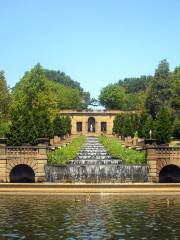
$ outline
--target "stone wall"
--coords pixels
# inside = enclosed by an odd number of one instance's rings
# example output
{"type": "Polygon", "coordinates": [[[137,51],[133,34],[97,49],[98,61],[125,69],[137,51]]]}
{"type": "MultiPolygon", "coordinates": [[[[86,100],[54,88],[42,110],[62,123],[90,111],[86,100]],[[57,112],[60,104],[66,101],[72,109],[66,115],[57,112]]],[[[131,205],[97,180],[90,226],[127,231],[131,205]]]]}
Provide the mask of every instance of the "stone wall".
{"type": "Polygon", "coordinates": [[[147,162],[149,169],[149,177],[148,177],[150,182],[159,182],[159,174],[162,169],[166,166],[171,165],[175,165],[179,167],[180,167],[180,148],[171,147],[157,146],[147,146],[147,153],[146,151],[147,157],[147,162]]]}
{"type": "Polygon", "coordinates": [[[23,146],[17,147],[9,147],[5,145],[0,145],[0,182],[10,182],[10,174],[12,170],[15,166],[23,164],[28,166],[31,167],[35,174],[35,182],[41,182],[45,180],[45,176],[44,167],[47,163],[47,149],[45,145],[39,145],[35,147],[28,146],[28,147],[23,146]]]}
{"type": "Polygon", "coordinates": [[[119,113],[124,113],[124,111],[120,111],[116,110],[112,111],[104,110],[86,111],[82,111],[68,110],[62,110],[61,112],[60,110],[60,115],[64,115],[64,116],[68,115],[71,117],[72,129],[72,134],[82,134],[86,135],[90,134],[88,131],[88,119],[92,117],[95,119],[95,129],[96,129],[94,134],[98,135],[101,134],[101,122],[105,122],[107,125],[107,129],[106,134],[112,134],[113,127],[113,123],[115,116],[119,113]],[[77,122],[82,122],[82,132],[78,132],[77,129],[77,122]]]}

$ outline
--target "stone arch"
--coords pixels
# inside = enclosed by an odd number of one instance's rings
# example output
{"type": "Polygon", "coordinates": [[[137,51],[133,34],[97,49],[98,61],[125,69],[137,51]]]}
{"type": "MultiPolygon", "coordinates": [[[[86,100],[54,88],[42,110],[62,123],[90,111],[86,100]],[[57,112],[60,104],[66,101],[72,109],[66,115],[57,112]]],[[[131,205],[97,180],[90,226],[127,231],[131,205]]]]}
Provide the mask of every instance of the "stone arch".
{"type": "Polygon", "coordinates": [[[172,159],[168,159],[164,158],[166,159],[160,159],[162,160],[158,159],[156,160],[157,162],[157,174],[159,174],[163,168],[169,165],[175,165],[179,167],[180,167],[180,163],[179,159],[174,158],[172,159]]]}
{"type": "Polygon", "coordinates": [[[165,166],[164,166],[159,173],[159,182],[164,183],[162,182],[167,183],[180,183],[180,167],[176,165],[172,164],[170,164],[165,166]]]}
{"type": "Polygon", "coordinates": [[[96,130],[96,121],[94,117],[89,117],[88,120],[88,132],[91,132],[91,125],[92,127],[92,132],[95,132],[96,130]]]}
{"type": "Polygon", "coordinates": [[[11,170],[9,178],[10,178],[10,182],[17,183],[34,183],[35,181],[35,173],[31,167],[27,165],[23,164],[19,164],[17,165],[11,170]]]}
{"type": "Polygon", "coordinates": [[[32,169],[35,175],[35,179],[38,172],[38,165],[36,160],[32,159],[12,159],[8,161],[7,164],[7,169],[6,167],[7,171],[6,169],[7,173],[6,171],[7,175],[6,174],[7,178],[7,182],[10,182],[11,181],[10,176],[10,175],[12,171],[15,167],[20,165],[24,165],[32,169]]]}

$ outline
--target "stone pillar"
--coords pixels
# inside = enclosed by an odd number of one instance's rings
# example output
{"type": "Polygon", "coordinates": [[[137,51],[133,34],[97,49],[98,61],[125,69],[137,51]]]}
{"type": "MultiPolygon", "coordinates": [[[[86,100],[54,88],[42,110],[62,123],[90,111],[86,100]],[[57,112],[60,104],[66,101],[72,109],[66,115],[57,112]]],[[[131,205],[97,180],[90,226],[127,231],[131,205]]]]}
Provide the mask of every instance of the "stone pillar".
{"type": "Polygon", "coordinates": [[[87,127],[88,123],[84,120],[82,122],[82,134],[87,134],[88,130],[88,125],[87,127]]]}
{"type": "Polygon", "coordinates": [[[36,183],[37,182],[44,182],[45,180],[45,166],[47,163],[48,158],[47,151],[47,146],[44,144],[38,144],[38,154],[35,159],[37,162],[38,167],[37,170],[35,178],[36,183]]]}
{"type": "Polygon", "coordinates": [[[148,181],[151,182],[159,182],[159,176],[157,174],[157,163],[158,157],[156,152],[156,148],[154,148],[151,146],[147,146],[146,153],[146,157],[149,171],[148,174],[148,181]]]}
{"type": "Polygon", "coordinates": [[[6,148],[6,144],[0,144],[0,182],[6,182],[6,171],[7,163],[6,148]]]}
{"type": "Polygon", "coordinates": [[[100,134],[101,132],[101,122],[99,121],[96,122],[96,127],[95,132],[96,134],[100,134]]]}
{"type": "Polygon", "coordinates": [[[77,124],[73,117],[72,116],[71,121],[72,126],[71,131],[72,135],[77,134],[76,126],[77,124]]]}
{"type": "Polygon", "coordinates": [[[113,129],[113,118],[110,116],[107,121],[107,134],[110,134],[111,136],[113,129]]]}

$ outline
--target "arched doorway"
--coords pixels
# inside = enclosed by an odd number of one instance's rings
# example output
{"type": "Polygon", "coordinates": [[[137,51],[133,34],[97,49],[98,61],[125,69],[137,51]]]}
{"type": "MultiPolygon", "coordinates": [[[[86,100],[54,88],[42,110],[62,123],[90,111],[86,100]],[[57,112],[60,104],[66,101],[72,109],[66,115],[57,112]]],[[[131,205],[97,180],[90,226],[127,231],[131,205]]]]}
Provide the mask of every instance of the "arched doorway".
{"type": "Polygon", "coordinates": [[[15,183],[34,183],[35,181],[35,174],[32,168],[27,165],[23,164],[18,164],[20,165],[17,165],[11,170],[10,175],[10,182],[15,183]]]}
{"type": "Polygon", "coordinates": [[[93,117],[89,117],[88,120],[88,132],[95,132],[95,118],[93,117]]]}
{"type": "Polygon", "coordinates": [[[164,183],[180,183],[180,168],[178,166],[174,165],[168,165],[164,167],[163,167],[160,172],[159,175],[159,182],[164,183]]]}

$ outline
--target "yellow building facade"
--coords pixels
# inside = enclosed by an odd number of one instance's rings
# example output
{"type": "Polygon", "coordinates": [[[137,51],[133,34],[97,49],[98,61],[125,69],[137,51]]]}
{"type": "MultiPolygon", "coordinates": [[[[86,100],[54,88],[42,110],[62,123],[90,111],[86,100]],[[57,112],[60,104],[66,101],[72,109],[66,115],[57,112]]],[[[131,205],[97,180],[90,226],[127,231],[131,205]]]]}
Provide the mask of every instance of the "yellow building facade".
{"type": "Polygon", "coordinates": [[[113,128],[113,122],[117,113],[124,113],[124,111],[106,110],[83,111],[69,110],[63,110],[59,112],[61,116],[65,116],[69,115],[71,117],[71,121],[72,127],[71,134],[75,135],[79,134],[88,135],[98,135],[102,133],[111,134],[112,134],[113,128]]]}

